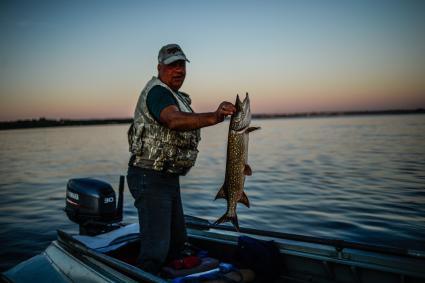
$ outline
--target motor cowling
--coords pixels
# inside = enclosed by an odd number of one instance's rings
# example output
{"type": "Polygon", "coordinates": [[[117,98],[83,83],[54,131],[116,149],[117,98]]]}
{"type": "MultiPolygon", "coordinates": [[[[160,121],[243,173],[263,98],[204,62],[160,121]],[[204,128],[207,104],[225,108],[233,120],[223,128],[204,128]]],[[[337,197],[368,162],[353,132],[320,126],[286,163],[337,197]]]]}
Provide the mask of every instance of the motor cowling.
{"type": "Polygon", "coordinates": [[[84,178],[70,179],[67,183],[65,212],[70,220],[80,225],[80,234],[91,235],[95,235],[112,229],[111,224],[118,222],[122,220],[122,202],[124,181],[124,177],[121,175],[120,182],[118,206],[116,205],[117,201],[115,192],[111,185],[103,181],[90,178],[84,178]]]}

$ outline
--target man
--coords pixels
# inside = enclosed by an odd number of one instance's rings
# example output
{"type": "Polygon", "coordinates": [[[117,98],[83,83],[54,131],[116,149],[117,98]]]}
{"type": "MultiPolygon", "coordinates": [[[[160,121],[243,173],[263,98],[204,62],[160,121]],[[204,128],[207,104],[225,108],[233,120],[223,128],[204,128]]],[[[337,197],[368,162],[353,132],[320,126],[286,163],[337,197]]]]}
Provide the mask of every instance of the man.
{"type": "Polygon", "coordinates": [[[184,246],[187,237],[180,194],[179,176],[186,174],[194,164],[198,153],[197,147],[200,140],[200,128],[216,124],[223,121],[227,115],[232,115],[236,110],[233,104],[226,102],[222,102],[215,112],[205,113],[194,113],[190,106],[191,101],[188,95],[179,91],[184,81],[186,74],[186,62],[190,62],[177,44],[169,44],[160,49],[158,57],[158,77],[153,77],[141,92],[135,111],[133,123],[128,132],[129,144],[131,155],[128,171],[127,180],[130,191],[135,200],[135,206],[138,210],[141,238],[141,246],[138,261],[139,267],[149,272],[157,273],[167,257],[171,257],[178,254],[184,246]]]}

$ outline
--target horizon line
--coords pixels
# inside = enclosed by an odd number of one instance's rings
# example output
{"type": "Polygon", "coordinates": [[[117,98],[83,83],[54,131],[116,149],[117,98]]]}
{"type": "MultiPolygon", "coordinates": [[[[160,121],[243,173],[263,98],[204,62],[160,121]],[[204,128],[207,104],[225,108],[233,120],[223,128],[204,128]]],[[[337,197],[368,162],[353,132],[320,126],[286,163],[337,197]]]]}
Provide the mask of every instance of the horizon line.
{"type": "MultiPolygon", "coordinates": [[[[289,112],[291,113],[286,112],[258,113],[252,113],[252,118],[265,117],[277,117],[306,116],[329,115],[339,115],[360,114],[389,113],[410,113],[425,112],[425,108],[419,107],[418,108],[404,109],[396,109],[374,110],[351,110],[343,111],[339,110],[319,111],[289,112]]],[[[0,120],[0,123],[9,123],[29,121],[90,121],[100,121],[119,120],[123,120],[134,119],[131,117],[119,117],[87,118],[57,118],[42,116],[31,118],[25,118],[13,120],[0,120]]]]}
{"type": "MultiPolygon", "coordinates": [[[[31,128],[59,127],[68,126],[83,126],[98,125],[127,124],[132,122],[134,119],[129,117],[125,118],[100,118],[78,119],[51,119],[43,117],[29,119],[10,121],[0,121],[0,130],[26,129],[31,128]]],[[[293,118],[305,118],[324,117],[355,116],[378,115],[391,115],[414,114],[425,114],[425,108],[417,108],[415,109],[403,109],[381,110],[349,111],[330,111],[310,112],[290,113],[292,114],[284,113],[264,113],[252,114],[252,119],[293,118]]]]}

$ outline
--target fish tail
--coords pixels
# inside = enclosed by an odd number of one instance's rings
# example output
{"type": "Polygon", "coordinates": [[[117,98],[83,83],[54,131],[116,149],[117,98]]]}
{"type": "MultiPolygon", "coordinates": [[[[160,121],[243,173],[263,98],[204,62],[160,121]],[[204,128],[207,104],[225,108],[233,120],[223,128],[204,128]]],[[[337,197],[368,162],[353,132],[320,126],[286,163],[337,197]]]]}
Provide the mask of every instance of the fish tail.
{"type": "Polygon", "coordinates": [[[224,215],[219,218],[214,224],[215,225],[217,225],[226,222],[231,222],[237,231],[239,232],[239,227],[237,215],[235,212],[234,214],[227,211],[224,215]]]}

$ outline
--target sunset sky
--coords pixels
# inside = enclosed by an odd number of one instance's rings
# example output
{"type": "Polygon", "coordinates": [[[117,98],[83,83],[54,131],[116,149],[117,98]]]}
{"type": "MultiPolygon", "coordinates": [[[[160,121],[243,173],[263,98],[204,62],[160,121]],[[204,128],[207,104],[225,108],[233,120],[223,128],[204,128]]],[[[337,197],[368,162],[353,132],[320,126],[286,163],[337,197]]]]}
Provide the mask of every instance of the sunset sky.
{"type": "Polygon", "coordinates": [[[425,108],[425,1],[392,0],[372,1],[312,1],[302,0],[280,1],[20,1],[0,1],[0,121],[43,117],[50,118],[131,118],[141,89],[156,71],[158,49],[168,43],[178,43],[191,61],[187,66],[187,78],[181,90],[190,94],[196,112],[213,111],[222,100],[234,101],[236,94],[250,93],[252,112],[257,113],[286,113],[320,111],[400,109],[425,108]]]}

